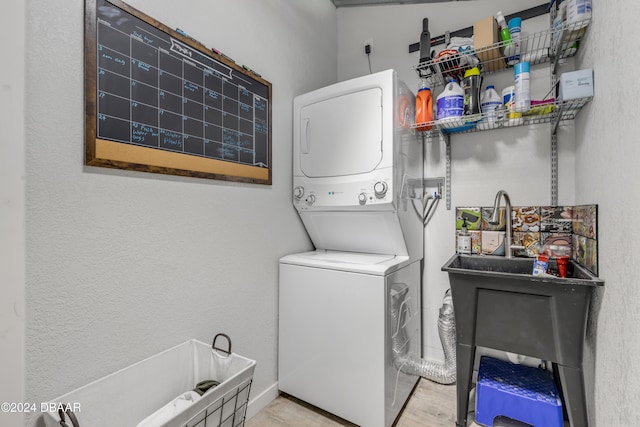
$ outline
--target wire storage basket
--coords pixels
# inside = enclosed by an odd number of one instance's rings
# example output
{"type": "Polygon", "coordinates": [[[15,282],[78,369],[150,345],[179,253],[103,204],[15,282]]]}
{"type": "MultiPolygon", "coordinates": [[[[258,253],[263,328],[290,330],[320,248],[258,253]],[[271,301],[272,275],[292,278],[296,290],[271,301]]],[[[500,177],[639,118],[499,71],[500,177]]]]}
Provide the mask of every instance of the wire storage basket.
{"type": "Polygon", "coordinates": [[[43,414],[46,427],[110,427],[114,426],[131,427],[235,427],[244,425],[252,380],[256,362],[247,358],[231,352],[231,342],[225,334],[218,334],[211,345],[192,339],[125,368],[59,397],[47,403],[48,412],[43,414]],[[221,336],[229,341],[227,351],[216,347],[216,340],[221,336]]]}

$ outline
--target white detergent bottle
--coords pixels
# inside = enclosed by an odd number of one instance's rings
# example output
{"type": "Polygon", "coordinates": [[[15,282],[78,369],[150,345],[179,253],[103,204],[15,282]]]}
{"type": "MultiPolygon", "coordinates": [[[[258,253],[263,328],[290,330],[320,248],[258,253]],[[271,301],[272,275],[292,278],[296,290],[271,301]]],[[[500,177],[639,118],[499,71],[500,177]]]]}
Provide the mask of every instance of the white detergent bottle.
{"type": "Polygon", "coordinates": [[[565,0],[566,5],[566,20],[571,26],[571,30],[576,30],[587,25],[591,19],[591,0],[565,0]]]}
{"type": "Polygon", "coordinates": [[[444,90],[437,98],[437,113],[436,118],[439,123],[457,122],[463,116],[464,110],[464,91],[455,79],[450,79],[444,90]]]}
{"type": "Polygon", "coordinates": [[[483,123],[488,124],[490,128],[495,124],[496,120],[496,109],[502,104],[502,100],[495,89],[495,85],[490,85],[486,87],[486,88],[481,97],[481,109],[483,117],[483,123]]]}

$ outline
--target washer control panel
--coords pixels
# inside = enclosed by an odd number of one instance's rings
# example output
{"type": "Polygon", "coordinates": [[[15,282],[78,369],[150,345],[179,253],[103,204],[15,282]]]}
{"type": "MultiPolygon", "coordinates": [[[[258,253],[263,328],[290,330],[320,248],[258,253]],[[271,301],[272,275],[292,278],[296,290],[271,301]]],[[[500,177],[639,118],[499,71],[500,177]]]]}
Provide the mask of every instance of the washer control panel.
{"type": "Polygon", "coordinates": [[[310,182],[302,179],[294,180],[293,197],[294,206],[300,210],[306,210],[311,208],[326,209],[345,207],[370,206],[388,204],[393,201],[393,193],[391,177],[385,177],[387,176],[364,182],[341,183],[337,184],[310,182]]]}

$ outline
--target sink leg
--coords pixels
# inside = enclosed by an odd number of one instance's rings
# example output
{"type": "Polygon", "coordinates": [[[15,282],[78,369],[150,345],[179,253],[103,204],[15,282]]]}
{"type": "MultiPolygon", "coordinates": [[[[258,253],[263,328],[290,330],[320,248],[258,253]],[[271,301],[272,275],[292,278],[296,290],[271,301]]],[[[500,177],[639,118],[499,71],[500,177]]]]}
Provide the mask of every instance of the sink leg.
{"type": "Polygon", "coordinates": [[[471,387],[472,378],[475,353],[475,346],[464,345],[458,344],[456,348],[457,380],[456,388],[457,392],[457,427],[467,427],[467,418],[469,399],[469,394],[471,387]]]}
{"type": "Polygon", "coordinates": [[[571,427],[590,427],[587,406],[587,402],[583,369],[579,369],[556,365],[564,399],[564,403],[570,423],[571,427]]]}

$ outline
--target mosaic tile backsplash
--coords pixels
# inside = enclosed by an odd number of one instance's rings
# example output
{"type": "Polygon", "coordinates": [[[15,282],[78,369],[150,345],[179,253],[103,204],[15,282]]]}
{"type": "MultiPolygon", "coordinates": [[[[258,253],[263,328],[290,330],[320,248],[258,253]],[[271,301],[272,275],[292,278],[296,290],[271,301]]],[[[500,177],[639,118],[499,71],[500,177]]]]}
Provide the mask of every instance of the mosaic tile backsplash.
{"type": "MultiPolygon", "coordinates": [[[[515,250],[513,255],[527,257],[534,257],[539,254],[544,254],[552,257],[566,255],[571,257],[577,262],[597,275],[598,271],[597,232],[597,205],[582,205],[578,206],[513,206],[511,211],[512,225],[512,245],[525,247],[515,250]]],[[[473,254],[505,255],[506,218],[505,207],[500,208],[500,223],[495,225],[489,223],[493,208],[489,207],[457,207],[456,212],[456,238],[460,231],[464,220],[466,220],[468,230],[471,236],[473,254]]]]}

